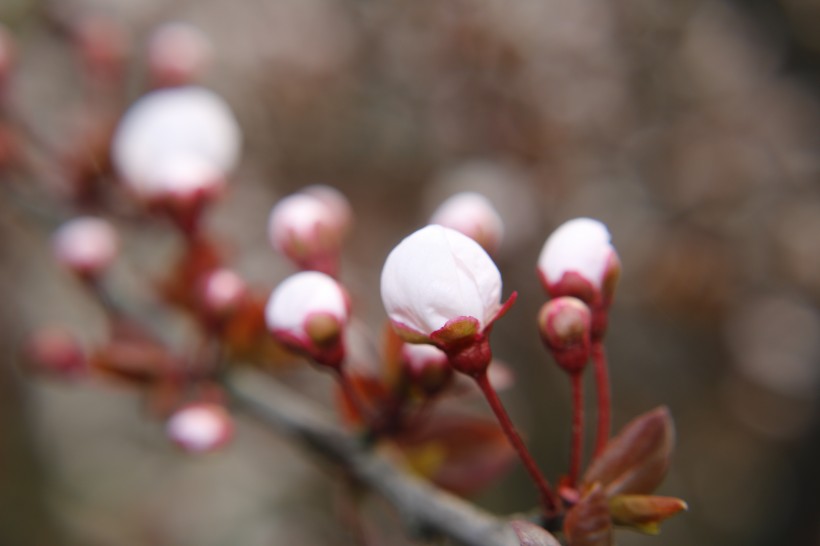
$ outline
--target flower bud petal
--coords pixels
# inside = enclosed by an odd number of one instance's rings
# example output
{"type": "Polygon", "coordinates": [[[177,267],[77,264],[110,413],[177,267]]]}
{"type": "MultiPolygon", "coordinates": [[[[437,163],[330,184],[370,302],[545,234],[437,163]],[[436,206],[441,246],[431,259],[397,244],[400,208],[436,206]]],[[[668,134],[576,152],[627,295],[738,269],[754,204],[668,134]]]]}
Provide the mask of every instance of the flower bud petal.
{"type": "Polygon", "coordinates": [[[112,263],[117,256],[119,245],[117,233],[111,224],[107,221],[99,218],[89,217],[80,217],[69,221],[62,225],[55,233],[52,240],[53,249],[56,257],[59,262],[76,273],[83,275],[95,275],[100,273],[112,263]]]}
{"type": "Polygon", "coordinates": [[[443,202],[430,218],[430,224],[438,224],[459,231],[476,241],[489,253],[495,252],[499,247],[503,234],[504,228],[502,219],[491,203],[485,196],[475,192],[462,192],[452,196],[443,202]]]}
{"type": "Polygon", "coordinates": [[[223,315],[236,309],[247,294],[247,287],[244,280],[235,272],[228,269],[219,269],[207,275],[202,283],[200,297],[203,308],[212,315],[223,315]]]}
{"type": "Polygon", "coordinates": [[[193,403],[178,410],[171,416],[166,425],[166,433],[171,440],[184,450],[190,453],[207,453],[215,450],[229,441],[233,434],[233,424],[230,416],[222,406],[209,403],[193,403]]]}
{"type": "Polygon", "coordinates": [[[189,84],[196,80],[201,74],[209,63],[212,51],[212,45],[207,36],[198,28],[190,24],[182,22],[170,22],[157,27],[149,38],[147,60],[151,80],[156,87],[163,87],[189,84]]]}
{"type": "Polygon", "coordinates": [[[221,180],[238,162],[241,140],[239,126],[227,104],[216,94],[202,87],[188,86],[153,91],[142,97],[130,107],[119,124],[112,143],[112,159],[122,179],[141,198],[154,198],[174,190],[166,185],[168,167],[183,158],[189,165],[195,161],[200,165],[207,165],[221,180]]]}
{"type": "Polygon", "coordinates": [[[576,218],[563,224],[549,236],[538,259],[538,270],[545,287],[553,297],[568,295],[576,296],[591,305],[607,305],[611,298],[620,268],[614,248],[610,243],[610,235],[605,225],[599,221],[587,218],[576,218]]]}
{"type": "Polygon", "coordinates": [[[399,243],[388,256],[381,275],[381,294],[388,316],[401,336],[408,330],[428,337],[450,324],[461,324],[470,319],[475,321],[479,333],[485,331],[502,311],[501,296],[502,285],[500,273],[490,257],[474,240],[454,230],[438,225],[430,225],[415,232],[399,243]]]}

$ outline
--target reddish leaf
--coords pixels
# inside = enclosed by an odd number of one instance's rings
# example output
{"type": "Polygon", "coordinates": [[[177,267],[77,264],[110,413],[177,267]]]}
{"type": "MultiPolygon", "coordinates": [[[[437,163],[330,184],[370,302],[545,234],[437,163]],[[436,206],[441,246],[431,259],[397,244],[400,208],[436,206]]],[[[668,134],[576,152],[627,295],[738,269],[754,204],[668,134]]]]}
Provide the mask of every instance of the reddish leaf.
{"type": "Polygon", "coordinates": [[[578,503],[568,511],[564,521],[564,532],[569,546],[609,546],[613,543],[612,526],[606,494],[600,483],[596,483],[587,490],[578,503]]]}
{"type": "Polygon", "coordinates": [[[510,523],[518,538],[521,546],[560,546],[560,542],[551,534],[541,527],[525,520],[515,520],[510,523]]]}
{"type": "Polygon", "coordinates": [[[457,494],[468,496],[477,493],[503,474],[515,459],[515,454],[503,432],[494,420],[458,415],[437,415],[425,422],[423,426],[414,428],[395,440],[409,466],[441,487],[457,494]]]}
{"type": "Polygon", "coordinates": [[[610,514],[616,524],[630,527],[649,534],[656,534],[660,532],[659,526],[660,522],[688,508],[686,502],[678,498],[646,495],[618,495],[609,500],[610,514]]]}
{"type": "Polygon", "coordinates": [[[638,417],[626,425],[618,435],[611,440],[601,455],[592,462],[585,475],[583,481],[588,484],[599,482],[603,485],[609,497],[619,494],[633,494],[650,493],[660,484],[666,473],[674,446],[674,426],[667,407],[659,407],[638,417]]]}

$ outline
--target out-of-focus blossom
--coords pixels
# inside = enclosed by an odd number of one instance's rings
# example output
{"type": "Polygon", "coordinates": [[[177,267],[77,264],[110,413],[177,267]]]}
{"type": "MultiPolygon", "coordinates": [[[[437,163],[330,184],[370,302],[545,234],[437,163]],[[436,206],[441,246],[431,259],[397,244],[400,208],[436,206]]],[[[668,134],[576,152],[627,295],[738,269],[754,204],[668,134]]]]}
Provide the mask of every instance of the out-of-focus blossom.
{"type": "Polygon", "coordinates": [[[121,79],[130,48],[130,42],[125,29],[121,22],[108,16],[98,13],[94,13],[83,17],[78,21],[74,31],[75,38],[79,54],[89,74],[101,82],[116,82],[121,79]]]}
{"type": "Polygon", "coordinates": [[[37,330],[27,339],[23,351],[24,363],[27,370],[32,372],[62,379],[69,379],[84,375],[87,370],[87,363],[85,355],[80,345],[74,336],[62,328],[50,327],[37,330]]]}
{"type": "Polygon", "coordinates": [[[187,452],[197,454],[211,452],[226,444],[233,437],[233,425],[231,417],[223,407],[215,404],[207,403],[192,403],[176,411],[168,420],[166,426],[166,434],[174,443],[187,452]]]}
{"type": "Polygon", "coordinates": [[[325,186],[311,186],[304,191],[285,197],[274,206],[269,216],[268,229],[269,238],[274,249],[294,262],[300,269],[321,271],[333,276],[337,273],[340,249],[345,236],[349,230],[352,216],[350,207],[345,197],[335,189],[325,186]]]}
{"type": "Polygon", "coordinates": [[[15,42],[9,30],[4,25],[0,24],[0,97],[2,97],[4,87],[14,67],[17,55],[15,42]]]}
{"type": "Polygon", "coordinates": [[[227,269],[219,269],[207,275],[202,283],[201,296],[202,305],[207,312],[214,315],[223,315],[236,309],[247,294],[247,287],[245,281],[234,271],[227,269]]]}
{"type": "Polygon", "coordinates": [[[610,241],[610,235],[605,225],[599,221],[587,218],[577,218],[564,223],[549,236],[538,259],[538,271],[545,288],[552,297],[574,296],[594,307],[607,306],[611,301],[620,272],[620,261],[610,241]]]}
{"type": "Polygon", "coordinates": [[[217,181],[224,181],[239,159],[241,140],[240,129],[228,105],[218,95],[202,87],[188,86],[153,91],[136,101],[123,117],[116,131],[112,145],[113,161],[123,181],[140,197],[148,200],[165,198],[169,195],[201,190],[217,181]]]}
{"type": "Polygon", "coordinates": [[[210,61],[213,47],[207,35],[200,29],[188,23],[182,22],[169,22],[158,27],[151,35],[148,42],[147,61],[150,79],[155,87],[166,87],[191,84],[196,81],[206,68],[210,61]]]}
{"type": "Polygon", "coordinates": [[[484,195],[474,192],[464,192],[453,195],[443,202],[430,218],[430,224],[438,224],[458,231],[475,240],[489,253],[494,253],[500,245],[503,235],[503,222],[500,216],[491,203],[484,195]]]}
{"type": "Polygon", "coordinates": [[[452,369],[449,365],[449,359],[446,353],[433,345],[404,343],[401,349],[400,355],[406,377],[415,385],[419,387],[424,394],[431,395],[438,392],[449,383],[452,378],[452,369]]]}
{"type": "Polygon", "coordinates": [[[296,273],[284,280],[272,293],[266,306],[265,315],[267,326],[277,339],[293,350],[306,354],[321,364],[336,367],[340,366],[344,358],[343,333],[349,318],[349,298],[341,285],[328,275],[313,271],[296,273]]]}
{"type": "Polygon", "coordinates": [[[112,225],[104,219],[92,217],[79,217],[65,223],[53,235],[52,243],[55,256],[60,263],[77,274],[84,276],[91,276],[99,274],[111,264],[118,254],[119,246],[117,233],[112,225]]]}

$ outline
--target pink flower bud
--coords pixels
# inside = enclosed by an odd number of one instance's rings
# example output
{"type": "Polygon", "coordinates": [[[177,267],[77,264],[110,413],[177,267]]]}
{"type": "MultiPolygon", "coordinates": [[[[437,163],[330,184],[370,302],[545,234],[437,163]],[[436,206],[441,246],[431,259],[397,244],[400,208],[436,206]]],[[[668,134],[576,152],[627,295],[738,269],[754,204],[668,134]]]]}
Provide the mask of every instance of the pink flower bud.
{"type": "Polygon", "coordinates": [[[589,360],[591,348],[591,312],[585,303],[575,297],[559,297],[544,304],[538,314],[538,326],[543,342],[551,351],[558,364],[569,373],[578,373],[582,371],[589,360]]]}
{"type": "Polygon", "coordinates": [[[620,272],[620,261],[610,241],[610,235],[605,225],[596,220],[585,218],[577,218],[562,224],[547,240],[538,259],[538,271],[545,288],[551,296],[556,297],[568,295],[577,297],[593,307],[609,307],[620,272]]]}
{"type": "Polygon", "coordinates": [[[269,238],[274,249],[290,259],[303,270],[316,270],[332,275],[336,273],[341,245],[351,223],[350,207],[342,194],[331,188],[324,186],[311,186],[304,191],[284,198],[275,205],[270,214],[268,228],[269,238]]]}
{"type": "Polygon", "coordinates": [[[174,443],[187,452],[199,454],[211,452],[226,444],[233,437],[233,425],[231,417],[223,407],[213,403],[192,403],[176,411],[169,419],[166,425],[166,434],[174,443]]]}
{"type": "Polygon", "coordinates": [[[202,87],[190,86],[153,91],[135,102],[121,120],[112,142],[112,159],[122,179],[137,196],[148,200],[165,198],[169,194],[188,194],[221,184],[238,161],[241,142],[239,127],[229,107],[219,96],[202,87]]]}
{"type": "Polygon", "coordinates": [[[402,241],[392,250],[385,263],[381,277],[381,294],[387,313],[396,332],[407,341],[414,343],[432,343],[448,353],[455,368],[466,373],[483,372],[489,364],[491,355],[486,337],[492,324],[506,311],[514,298],[503,305],[500,301],[502,286],[500,273],[490,257],[474,240],[454,230],[438,225],[430,225],[415,232],[402,241]]]}
{"type": "Polygon", "coordinates": [[[93,276],[99,274],[113,262],[117,255],[119,246],[117,233],[111,224],[105,220],[91,217],[80,217],[65,223],[55,232],[52,241],[54,253],[60,263],[74,272],[82,276],[93,276]]]}
{"type": "Polygon", "coordinates": [[[3,96],[5,89],[4,89],[14,67],[17,55],[15,42],[6,26],[0,23],[0,99],[3,96]]]}
{"type": "Polygon", "coordinates": [[[60,328],[45,328],[35,332],[26,342],[23,353],[27,370],[62,379],[69,379],[84,375],[87,370],[87,362],[83,351],[75,337],[68,332],[60,328]]]}
{"type": "Polygon", "coordinates": [[[463,192],[454,195],[444,201],[434,213],[430,219],[430,224],[438,224],[458,231],[475,240],[489,253],[494,253],[498,248],[501,242],[504,228],[502,219],[489,200],[484,196],[475,192],[463,192]]]}
{"type": "Polygon", "coordinates": [[[422,344],[412,344],[406,343],[402,346],[400,355],[405,374],[411,383],[417,386],[427,395],[432,395],[438,392],[448,384],[452,378],[452,369],[449,365],[449,359],[446,353],[432,345],[422,344]]]}
{"type": "Polygon", "coordinates": [[[114,83],[120,80],[124,70],[126,59],[129,53],[130,45],[124,26],[117,20],[99,13],[95,13],[80,19],[74,29],[74,36],[79,54],[89,75],[101,82],[114,83]]]}
{"type": "Polygon", "coordinates": [[[274,290],[269,299],[265,311],[266,324],[276,338],[292,349],[310,356],[318,363],[333,367],[339,367],[344,357],[343,333],[349,318],[349,299],[341,285],[329,276],[319,272],[309,271],[295,274],[287,278],[274,290]]]}
{"type": "Polygon", "coordinates": [[[148,57],[147,61],[150,78],[155,87],[167,87],[191,84],[201,75],[209,63],[212,52],[212,45],[208,37],[198,28],[190,24],[182,22],[169,22],[156,28],[150,37],[148,45],[148,57]]]}
{"type": "Polygon", "coordinates": [[[244,280],[236,273],[228,269],[219,269],[207,275],[202,284],[201,297],[202,306],[209,314],[219,316],[229,313],[237,308],[247,294],[247,287],[244,280]]]}

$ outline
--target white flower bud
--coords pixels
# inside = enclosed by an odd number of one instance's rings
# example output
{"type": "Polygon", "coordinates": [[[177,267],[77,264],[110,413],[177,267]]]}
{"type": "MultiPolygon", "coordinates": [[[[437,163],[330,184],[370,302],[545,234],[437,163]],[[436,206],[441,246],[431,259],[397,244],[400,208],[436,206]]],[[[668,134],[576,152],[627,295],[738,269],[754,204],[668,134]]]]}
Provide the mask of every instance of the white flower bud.
{"type": "Polygon", "coordinates": [[[433,345],[404,343],[401,349],[401,360],[407,378],[415,385],[421,389],[424,394],[431,395],[436,393],[449,384],[452,377],[452,369],[449,365],[449,358],[445,352],[433,345]]]}
{"type": "Polygon", "coordinates": [[[349,301],[346,293],[339,283],[329,276],[319,272],[309,271],[294,274],[283,281],[272,293],[266,306],[265,313],[266,323],[270,331],[281,341],[293,349],[307,354],[320,363],[333,366],[340,366],[344,351],[342,344],[343,330],[349,319],[349,301]]]}
{"type": "Polygon", "coordinates": [[[89,217],[80,217],[69,221],[62,225],[55,233],[52,240],[54,253],[59,262],[73,271],[81,275],[94,275],[99,273],[109,266],[117,256],[119,246],[117,233],[111,224],[104,219],[89,217]]]}
{"type": "Polygon", "coordinates": [[[233,434],[233,426],[231,418],[224,408],[218,405],[209,403],[192,403],[178,410],[171,416],[166,425],[166,434],[172,441],[184,450],[191,453],[205,453],[213,451],[228,442],[233,434]]]}
{"type": "Polygon", "coordinates": [[[198,187],[213,179],[223,180],[238,161],[241,139],[239,127],[229,107],[219,96],[202,87],[189,86],[154,91],[144,96],[131,106],[119,124],[112,143],[112,157],[114,164],[125,183],[139,196],[146,199],[159,198],[191,186],[198,187]]]}
{"type": "Polygon", "coordinates": [[[486,334],[493,323],[512,304],[513,297],[503,306],[500,301],[502,286],[500,273],[490,257],[474,240],[454,230],[438,225],[430,225],[415,232],[399,243],[388,256],[381,275],[381,291],[383,302],[394,329],[407,341],[433,343],[447,353],[454,368],[465,373],[483,373],[489,364],[491,356],[486,334]]]}
{"type": "Polygon", "coordinates": [[[607,306],[611,300],[620,271],[620,261],[610,241],[610,235],[605,225],[599,221],[587,218],[577,218],[564,223],[549,236],[538,259],[538,270],[546,290],[554,297],[569,295],[577,297],[592,306],[607,306]]]}
{"type": "Polygon", "coordinates": [[[162,87],[189,84],[198,78],[206,67],[210,60],[212,51],[212,44],[206,35],[198,28],[190,24],[182,22],[169,22],[158,27],[150,36],[148,47],[147,61],[151,79],[156,87],[162,87]]]}
{"type": "Polygon", "coordinates": [[[438,224],[458,231],[477,241],[489,254],[497,250],[501,242],[504,228],[502,219],[489,200],[484,196],[475,192],[462,192],[452,196],[443,202],[433,214],[430,219],[430,224],[438,224]]]}
{"type": "Polygon", "coordinates": [[[202,304],[205,310],[212,314],[221,315],[235,310],[247,293],[247,287],[244,280],[236,273],[228,269],[218,269],[207,276],[202,284],[201,297],[202,304]]]}
{"type": "Polygon", "coordinates": [[[335,276],[342,242],[349,228],[351,221],[350,207],[342,194],[331,188],[324,186],[311,186],[304,191],[285,197],[276,204],[270,214],[268,226],[269,238],[274,249],[290,259],[303,270],[318,270],[335,276]]]}

